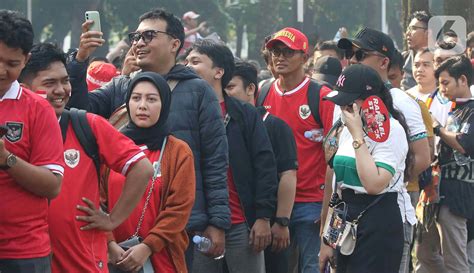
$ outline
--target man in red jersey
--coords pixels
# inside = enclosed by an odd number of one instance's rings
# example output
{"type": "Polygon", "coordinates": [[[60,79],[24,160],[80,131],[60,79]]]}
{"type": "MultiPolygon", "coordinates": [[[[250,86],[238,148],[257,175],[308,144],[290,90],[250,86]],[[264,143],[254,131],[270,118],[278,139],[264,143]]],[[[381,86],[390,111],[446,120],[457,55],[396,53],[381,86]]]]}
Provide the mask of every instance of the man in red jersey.
{"type": "MultiPolygon", "coordinates": [[[[31,51],[31,56],[20,76],[20,81],[34,90],[45,90],[47,100],[54,108],[62,128],[66,128],[64,143],[64,151],[65,167],[63,184],[61,192],[56,199],[51,202],[49,209],[49,227],[53,255],[52,262],[52,272],[107,272],[107,242],[104,230],[112,230],[125,220],[135,207],[143,194],[149,179],[153,172],[151,164],[146,158],[143,152],[131,140],[114,129],[104,118],[88,113],[86,117],[97,144],[100,161],[112,169],[125,175],[127,179],[123,193],[117,203],[108,215],[99,211],[99,181],[93,159],[87,155],[71,123],[72,117],[68,121],[68,117],[72,114],[64,109],[69,99],[71,87],[66,69],[66,58],[64,53],[54,45],[46,43],[34,45],[31,51]],[[85,227],[83,220],[90,222],[85,216],[94,216],[97,220],[85,227]],[[76,220],[78,214],[82,218],[76,220]],[[81,211],[76,210],[77,205],[81,211]]],[[[86,82],[84,77],[81,81],[86,82]]]]}
{"type": "Polygon", "coordinates": [[[299,273],[312,273],[319,272],[318,263],[318,256],[320,242],[319,227],[315,222],[319,219],[323,200],[325,175],[327,166],[324,157],[322,146],[322,136],[327,134],[332,125],[332,120],[334,105],[321,99],[332,90],[323,86],[319,90],[319,96],[318,100],[319,108],[318,113],[312,113],[308,101],[308,90],[311,80],[304,74],[304,65],[308,58],[308,38],[298,30],[293,28],[284,28],[273,35],[272,39],[266,44],[266,48],[270,51],[274,67],[279,76],[271,85],[270,89],[263,103],[264,107],[272,114],[282,119],[291,127],[296,141],[299,166],[297,173],[297,187],[295,201],[290,222],[290,234],[299,251],[299,273]],[[319,116],[319,122],[314,118],[319,116]]]}
{"type": "Polygon", "coordinates": [[[15,12],[6,10],[0,10],[0,124],[8,127],[8,132],[0,140],[0,191],[2,198],[0,205],[0,272],[5,273],[50,273],[50,243],[47,219],[48,200],[56,197],[60,190],[64,170],[62,156],[61,133],[52,108],[45,100],[18,84],[17,78],[28,60],[33,41],[33,30],[30,22],[15,12]]]}

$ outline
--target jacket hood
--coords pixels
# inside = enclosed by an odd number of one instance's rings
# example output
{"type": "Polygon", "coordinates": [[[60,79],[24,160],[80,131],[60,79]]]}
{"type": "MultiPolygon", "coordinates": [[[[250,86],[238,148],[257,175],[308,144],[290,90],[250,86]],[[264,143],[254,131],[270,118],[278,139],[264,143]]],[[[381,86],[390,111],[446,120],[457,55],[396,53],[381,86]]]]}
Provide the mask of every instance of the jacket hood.
{"type": "Polygon", "coordinates": [[[166,80],[185,80],[197,78],[201,78],[190,68],[180,64],[176,64],[169,72],[168,74],[164,75],[163,75],[166,80]]]}

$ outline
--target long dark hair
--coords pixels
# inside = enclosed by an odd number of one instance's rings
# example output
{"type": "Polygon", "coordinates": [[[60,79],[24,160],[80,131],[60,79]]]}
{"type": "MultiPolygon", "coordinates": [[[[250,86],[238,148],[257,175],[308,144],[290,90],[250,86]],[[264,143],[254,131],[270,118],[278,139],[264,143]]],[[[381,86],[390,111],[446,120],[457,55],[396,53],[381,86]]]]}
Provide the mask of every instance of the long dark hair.
{"type": "MultiPolygon", "coordinates": [[[[393,99],[391,94],[389,90],[384,86],[384,90],[380,93],[378,95],[382,100],[387,108],[387,109],[394,119],[395,119],[400,123],[403,128],[405,132],[406,138],[408,143],[410,143],[410,130],[407,124],[405,117],[401,112],[394,108],[393,99]]],[[[405,162],[404,180],[408,182],[411,178],[410,174],[414,164],[414,159],[413,152],[409,149],[406,157],[405,162]]]]}

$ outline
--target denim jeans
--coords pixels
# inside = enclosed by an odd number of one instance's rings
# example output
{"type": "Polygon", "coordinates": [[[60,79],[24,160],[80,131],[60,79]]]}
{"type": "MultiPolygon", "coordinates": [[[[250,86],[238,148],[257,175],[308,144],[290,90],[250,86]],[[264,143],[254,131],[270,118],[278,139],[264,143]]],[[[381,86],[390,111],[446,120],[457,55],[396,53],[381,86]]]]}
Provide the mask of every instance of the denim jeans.
{"type": "Polygon", "coordinates": [[[265,273],[264,252],[255,253],[251,245],[249,245],[249,230],[246,223],[234,225],[227,231],[225,237],[225,257],[219,260],[215,260],[204,255],[195,248],[193,266],[193,273],[220,273],[224,272],[224,262],[226,263],[229,273],[265,273]]]}
{"type": "Polygon", "coordinates": [[[51,273],[51,258],[48,254],[48,256],[40,258],[24,259],[0,259],[0,272],[3,273],[51,273]]]}
{"type": "Polygon", "coordinates": [[[310,203],[295,203],[293,209],[290,224],[290,237],[292,241],[292,244],[295,243],[299,253],[298,262],[298,273],[319,273],[319,260],[318,256],[320,249],[319,224],[315,224],[315,221],[319,219],[321,214],[322,204],[319,202],[312,202],[310,203]]]}

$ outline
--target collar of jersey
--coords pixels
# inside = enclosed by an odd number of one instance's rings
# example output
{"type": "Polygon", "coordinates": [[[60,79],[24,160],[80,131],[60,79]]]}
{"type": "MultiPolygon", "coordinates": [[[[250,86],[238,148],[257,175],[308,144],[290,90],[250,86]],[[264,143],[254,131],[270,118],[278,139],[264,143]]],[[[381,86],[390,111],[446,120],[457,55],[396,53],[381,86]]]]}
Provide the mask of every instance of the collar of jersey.
{"type": "Polygon", "coordinates": [[[305,78],[297,87],[293,89],[283,93],[280,88],[280,80],[279,78],[276,82],[275,80],[275,89],[277,93],[281,96],[287,96],[295,93],[302,89],[309,81],[310,79],[307,77],[305,77],[305,78]]]}
{"type": "Polygon", "coordinates": [[[9,99],[12,100],[19,100],[21,96],[22,90],[22,89],[18,81],[14,81],[9,89],[0,100],[1,101],[9,99]]]}

